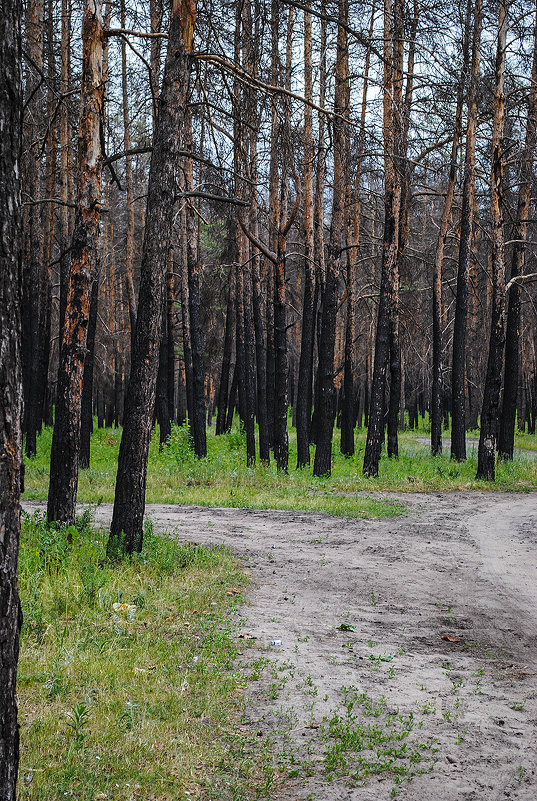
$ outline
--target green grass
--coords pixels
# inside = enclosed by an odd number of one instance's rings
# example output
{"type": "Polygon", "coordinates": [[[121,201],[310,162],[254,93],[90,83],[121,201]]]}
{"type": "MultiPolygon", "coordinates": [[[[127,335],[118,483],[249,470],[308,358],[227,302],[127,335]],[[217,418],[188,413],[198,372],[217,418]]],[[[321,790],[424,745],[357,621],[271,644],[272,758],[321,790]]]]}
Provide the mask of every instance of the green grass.
{"type": "Polygon", "coordinates": [[[246,678],[237,668],[237,652],[230,621],[240,601],[240,589],[247,581],[227,550],[179,543],[146,530],[143,553],[113,566],[104,562],[105,534],[90,527],[87,517],[70,529],[50,529],[38,515],[23,521],[20,557],[20,586],[24,615],[19,668],[18,698],[21,733],[19,801],[58,801],[73,797],[82,801],[148,799],[222,798],[222,786],[231,798],[261,798],[271,767],[260,740],[240,729],[241,696],[246,678]]]}
{"type": "MultiPolygon", "coordinates": [[[[208,458],[198,461],[190,448],[186,429],[174,427],[169,444],[159,452],[158,431],[154,431],[150,449],[147,484],[147,502],[169,503],[266,509],[271,508],[322,512],[349,517],[376,517],[403,513],[405,506],[374,494],[380,491],[404,492],[423,491],[477,490],[529,491],[537,488],[537,458],[518,453],[513,461],[498,464],[496,483],[477,481],[475,477],[477,466],[477,446],[469,444],[467,461],[459,464],[450,460],[449,453],[433,458],[427,445],[417,443],[414,439],[428,437],[427,429],[403,432],[400,436],[400,457],[396,460],[382,455],[378,479],[365,478],[362,473],[366,431],[362,429],[356,432],[356,454],[351,458],[344,458],[339,451],[339,432],[335,431],[331,477],[321,479],[313,477],[312,466],[296,471],[296,433],[290,428],[289,475],[277,472],[273,459],[269,467],[259,464],[252,468],[245,466],[245,438],[237,429],[216,438],[213,427],[208,429],[208,458]]],[[[92,468],[80,472],[78,497],[81,502],[113,501],[121,429],[96,429],[92,439],[92,468]]],[[[26,461],[25,498],[45,499],[47,495],[51,431],[47,428],[38,439],[38,457],[26,461]]],[[[516,445],[527,450],[537,449],[537,437],[518,434],[516,445]]]]}

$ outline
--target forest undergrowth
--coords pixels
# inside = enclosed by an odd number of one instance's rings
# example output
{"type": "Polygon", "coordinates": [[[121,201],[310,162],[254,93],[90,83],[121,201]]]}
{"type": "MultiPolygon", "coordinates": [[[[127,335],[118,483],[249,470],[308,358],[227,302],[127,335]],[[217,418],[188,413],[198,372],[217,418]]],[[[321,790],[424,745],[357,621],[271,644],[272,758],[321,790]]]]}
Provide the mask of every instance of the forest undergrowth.
{"type": "Polygon", "coordinates": [[[20,801],[56,801],[71,797],[81,801],[151,799],[219,798],[222,783],[233,797],[250,798],[268,779],[270,759],[262,741],[241,729],[242,695],[246,682],[233,633],[240,620],[238,609],[246,579],[237,561],[223,548],[206,548],[173,540],[146,530],[143,553],[113,565],[105,562],[106,533],[93,527],[87,511],[73,527],[49,527],[39,514],[23,519],[20,559],[20,585],[24,616],[18,679],[19,718],[21,728],[20,801]]]}
{"type": "MultiPolygon", "coordinates": [[[[426,419],[418,429],[399,432],[399,459],[389,459],[382,453],[378,479],[363,476],[362,469],[367,429],[356,430],[356,454],[348,459],[339,452],[339,432],[335,431],[332,455],[332,475],[328,478],[313,477],[312,466],[296,471],[296,432],[289,425],[289,475],[278,472],[273,459],[269,467],[258,462],[254,467],[246,466],[245,436],[236,427],[229,433],[216,437],[213,427],[209,427],[207,439],[208,457],[200,460],[192,452],[187,428],[174,426],[169,443],[159,450],[158,425],[153,432],[149,457],[146,499],[148,503],[158,503],[324,512],[351,518],[391,516],[404,512],[404,505],[373,494],[377,492],[399,492],[473,490],[530,491],[537,488],[537,436],[519,433],[515,435],[515,458],[510,462],[498,462],[495,482],[476,480],[478,432],[469,432],[467,442],[467,460],[461,463],[451,460],[448,445],[441,456],[432,457],[426,439],[430,436],[426,419]]],[[[83,503],[113,502],[121,428],[95,429],[92,437],[90,469],[80,471],[78,498],[83,503]]],[[[45,429],[38,439],[37,457],[26,461],[25,499],[47,499],[52,429],[45,429]]]]}

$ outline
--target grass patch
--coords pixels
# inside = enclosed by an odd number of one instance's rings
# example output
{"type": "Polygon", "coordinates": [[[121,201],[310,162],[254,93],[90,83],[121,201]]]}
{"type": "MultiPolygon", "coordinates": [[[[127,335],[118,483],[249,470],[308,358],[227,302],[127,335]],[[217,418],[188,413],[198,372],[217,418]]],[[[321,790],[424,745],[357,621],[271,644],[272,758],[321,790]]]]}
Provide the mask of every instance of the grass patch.
{"type": "MultiPolygon", "coordinates": [[[[356,454],[346,459],[339,451],[339,432],[335,432],[332,457],[332,476],[326,479],[314,478],[311,466],[299,471],[293,469],[296,462],[296,432],[290,427],[289,475],[278,473],[273,460],[269,467],[259,464],[252,468],[245,466],[245,437],[237,430],[217,437],[213,427],[208,429],[208,457],[198,461],[190,447],[187,429],[174,427],[169,443],[159,451],[157,429],[153,433],[150,449],[147,482],[147,502],[322,512],[352,518],[396,515],[405,512],[403,505],[378,496],[378,491],[400,492],[470,490],[530,491],[537,488],[537,458],[519,451],[512,462],[499,462],[496,482],[476,481],[477,446],[468,444],[468,460],[463,463],[452,462],[448,453],[432,458],[428,445],[415,441],[429,435],[425,426],[419,430],[400,433],[400,459],[388,459],[384,453],[381,458],[379,479],[364,478],[362,471],[366,429],[356,431],[356,454]]],[[[80,471],[78,497],[81,502],[113,502],[121,429],[95,429],[92,439],[91,469],[80,471]]],[[[43,499],[47,498],[51,430],[46,428],[39,438],[37,456],[26,462],[26,498],[43,499]]],[[[537,446],[535,436],[518,435],[516,445],[527,451],[537,446]]]]}
{"type": "Polygon", "coordinates": [[[143,553],[111,566],[105,562],[106,533],[93,529],[86,513],[76,527],[51,529],[39,515],[23,519],[20,556],[20,586],[24,616],[19,667],[18,699],[21,728],[20,801],[62,801],[66,798],[121,801],[235,797],[247,799],[259,797],[271,769],[269,759],[253,736],[240,730],[241,694],[245,686],[245,675],[237,669],[232,618],[241,596],[229,590],[244,587],[246,579],[227,550],[179,543],[146,530],[143,553]]]}

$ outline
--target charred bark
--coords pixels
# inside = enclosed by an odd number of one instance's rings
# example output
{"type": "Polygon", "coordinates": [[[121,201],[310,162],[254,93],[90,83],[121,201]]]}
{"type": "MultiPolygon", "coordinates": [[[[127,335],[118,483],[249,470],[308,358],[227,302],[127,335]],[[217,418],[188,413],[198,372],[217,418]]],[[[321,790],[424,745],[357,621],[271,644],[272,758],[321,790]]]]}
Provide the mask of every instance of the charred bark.
{"type": "Polygon", "coordinates": [[[481,30],[482,22],[482,0],[474,0],[474,24],[472,48],[472,62],[468,93],[468,115],[462,205],[461,214],[459,256],[457,276],[457,289],[453,338],[452,383],[452,413],[451,458],[461,461],[466,460],[465,423],[466,417],[465,400],[466,345],[469,267],[471,258],[471,243],[473,232],[473,223],[475,184],[475,143],[477,119],[477,91],[479,79],[481,30]]]}
{"type": "Polygon", "coordinates": [[[384,11],[385,46],[384,79],[384,137],[385,159],[385,214],[381,279],[377,323],[373,376],[370,400],[369,422],[363,468],[364,475],[377,477],[382,445],[384,440],[386,376],[390,355],[390,338],[394,333],[397,312],[398,282],[397,262],[399,231],[399,217],[401,186],[395,163],[398,147],[399,110],[395,106],[394,87],[402,78],[395,56],[398,51],[399,44],[394,42],[394,13],[391,0],[385,0],[384,11]]]}
{"type": "Polygon", "coordinates": [[[234,295],[234,273],[231,269],[230,276],[227,305],[222,364],[221,368],[218,398],[218,411],[216,425],[216,435],[222,434],[227,430],[226,423],[226,416],[228,400],[230,380],[230,374],[233,340],[234,314],[233,315],[234,295]]]}
{"type": "MultiPolygon", "coordinates": [[[[520,368],[520,337],[521,309],[520,288],[516,280],[509,286],[505,351],[505,363],[503,397],[498,444],[498,455],[504,459],[513,459],[514,435],[520,368]]],[[[512,237],[514,241],[511,262],[511,281],[524,274],[525,264],[525,254],[533,175],[534,153],[537,137],[537,21],[534,31],[533,61],[526,127],[524,149],[521,167],[520,183],[515,224],[512,237]]]]}
{"type": "Polygon", "coordinates": [[[172,231],[174,202],[176,191],[176,166],[178,162],[187,96],[188,92],[196,8],[195,4],[186,0],[173,0],[167,56],[160,99],[157,125],[154,137],[149,180],[145,233],[142,257],[138,312],[133,359],[129,384],[125,402],[124,425],[119,455],[113,515],[108,550],[110,557],[125,552],[140,551],[142,547],[147,463],[155,398],[164,286],[172,231]]]}
{"type": "Polygon", "coordinates": [[[19,180],[21,143],[22,97],[20,20],[22,15],[22,4],[17,0],[4,0],[0,21],[0,76],[0,184],[2,188],[2,202],[0,206],[0,528],[1,534],[0,565],[0,798],[4,801],[15,801],[19,751],[19,729],[17,721],[16,680],[22,614],[18,591],[18,562],[20,523],[20,495],[23,476],[22,445],[22,410],[23,400],[20,345],[21,333],[21,294],[20,277],[21,201],[19,180]]]}
{"type": "Polygon", "coordinates": [[[171,422],[168,404],[168,336],[167,315],[163,311],[162,318],[162,335],[159,353],[159,363],[157,376],[156,399],[156,415],[159,426],[159,448],[162,449],[164,445],[168,442],[171,435],[171,422]]]}
{"type": "MultiPolygon", "coordinates": [[[[310,428],[312,401],[315,312],[314,308],[315,292],[314,239],[313,212],[313,186],[314,154],[312,123],[312,109],[307,104],[304,109],[304,180],[304,292],[303,296],[301,341],[296,412],[297,452],[297,469],[310,464],[310,428]]],[[[312,21],[310,12],[304,12],[304,70],[305,98],[311,100],[313,91],[312,82],[312,21]]]]}
{"type": "Polygon", "coordinates": [[[504,90],[507,25],[507,0],[500,0],[495,69],[494,100],[494,112],[492,152],[491,199],[492,247],[491,259],[493,288],[490,339],[482,408],[478,457],[477,478],[493,481],[495,477],[495,449],[498,430],[500,396],[505,336],[504,326],[505,304],[505,271],[503,217],[503,189],[502,185],[504,158],[502,145],[504,129],[505,99],[504,90]]]}
{"type": "Polygon", "coordinates": [[[442,309],[442,282],[444,255],[447,235],[453,204],[457,174],[459,145],[461,136],[465,78],[468,60],[468,47],[471,6],[469,1],[467,8],[466,21],[463,42],[463,69],[458,83],[454,130],[453,135],[448,182],[434,260],[432,295],[432,321],[433,333],[432,344],[433,354],[431,400],[431,449],[433,457],[442,453],[443,384],[442,309]]]}
{"type": "Polygon", "coordinates": [[[348,175],[349,161],[349,146],[347,121],[350,110],[348,55],[346,24],[348,20],[348,0],[338,0],[338,22],[337,51],[333,130],[334,148],[334,167],[332,215],[327,256],[326,273],[322,304],[323,308],[321,337],[319,351],[319,403],[320,419],[313,473],[317,476],[329,476],[331,472],[332,443],[335,411],[334,363],[337,305],[337,287],[341,263],[341,256],[345,241],[345,180],[348,175]]]}
{"type": "Polygon", "coordinates": [[[90,467],[90,451],[91,435],[93,431],[93,397],[94,375],[95,337],[96,333],[99,290],[99,278],[97,274],[94,279],[91,294],[87,341],[87,351],[85,360],[82,393],[80,449],[80,469],[86,469],[90,467]]]}

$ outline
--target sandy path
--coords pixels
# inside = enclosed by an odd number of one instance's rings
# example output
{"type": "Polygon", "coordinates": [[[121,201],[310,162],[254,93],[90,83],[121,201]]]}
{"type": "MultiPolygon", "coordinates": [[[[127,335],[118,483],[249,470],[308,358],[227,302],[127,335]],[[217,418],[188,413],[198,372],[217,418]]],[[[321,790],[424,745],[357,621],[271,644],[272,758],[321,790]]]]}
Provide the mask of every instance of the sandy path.
{"type": "MultiPolygon", "coordinates": [[[[280,801],[374,801],[391,798],[394,776],[384,773],[353,784],[345,777],[327,782],[324,769],[323,719],[339,707],[343,686],[352,686],[372,699],[386,698],[383,707],[406,718],[413,713],[417,742],[437,748],[433,770],[399,786],[396,797],[413,801],[442,801],[514,799],[535,801],[537,788],[537,493],[518,495],[483,493],[408,494],[401,498],[411,511],[404,517],[372,521],[340,519],[317,514],[151,505],[147,511],[157,529],[177,532],[178,538],[203,543],[223,543],[233,548],[243,560],[253,582],[237,628],[257,638],[244,648],[244,663],[258,661],[261,677],[249,684],[247,718],[254,731],[273,737],[275,751],[282,754],[282,775],[289,775],[291,758],[308,760],[309,769],[284,782],[280,801]],[[338,631],[341,623],[351,624],[356,631],[338,631]],[[457,643],[441,639],[446,634],[459,638],[457,643]],[[282,646],[271,646],[271,640],[282,640],[282,646]]],[[[97,520],[104,523],[111,517],[109,505],[98,509],[97,520]]],[[[424,747],[426,767],[433,753],[424,747]]],[[[26,509],[41,505],[27,502],[26,509]]]]}

